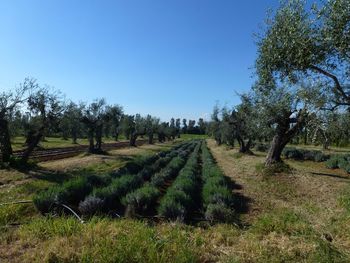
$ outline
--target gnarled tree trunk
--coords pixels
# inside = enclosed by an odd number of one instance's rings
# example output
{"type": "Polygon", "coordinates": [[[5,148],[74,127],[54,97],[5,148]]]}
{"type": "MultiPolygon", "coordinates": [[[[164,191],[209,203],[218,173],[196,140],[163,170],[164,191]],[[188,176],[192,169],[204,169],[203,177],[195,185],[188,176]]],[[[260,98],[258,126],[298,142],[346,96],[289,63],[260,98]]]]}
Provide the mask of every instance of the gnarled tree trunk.
{"type": "Polygon", "coordinates": [[[44,133],[45,127],[43,126],[32,136],[34,137],[30,138],[28,146],[26,150],[25,150],[21,159],[23,163],[27,163],[30,156],[33,151],[37,146],[42,138],[44,137],[44,133]]]}
{"type": "Polygon", "coordinates": [[[149,144],[153,144],[153,135],[154,137],[153,133],[149,133],[148,136],[148,142],[149,144]]]}
{"type": "Polygon", "coordinates": [[[12,154],[13,153],[11,144],[9,130],[8,125],[8,121],[4,119],[1,119],[0,122],[0,148],[2,155],[2,161],[5,162],[9,162],[12,154]]]}
{"type": "Polygon", "coordinates": [[[282,162],[281,155],[285,145],[289,142],[284,139],[282,134],[278,134],[274,136],[265,162],[266,167],[276,163],[282,162]]]}
{"type": "Polygon", "coordinates": [[[137,146],[136,143],[137,138],[139,134],[135,132],[131,134],[130,138],[129,145],[135,147],[137,146]]]}
{"type": "Polygon", "coordinates": [[[97,152],[101,152],[102,150],[102,136],[103,126],[104,125],[100,124],[96,127],[95,137],[96,135],[96,145],[94,151],[97,152]]]}
{"type": "Polygon", "coordinates": [[[306,110],[302,108],[297,114],[296,118],[291,118],[292,112],[286,112],[284,116],[279,118],[276,123],[277,123],[276,134],[273,138],[270,148],[265,161],[265,166],[270,166],[277,163],[282,162],[281,155],[284,148],[299,131],[305,125],[305,121],[307,114],[306,110]]]}

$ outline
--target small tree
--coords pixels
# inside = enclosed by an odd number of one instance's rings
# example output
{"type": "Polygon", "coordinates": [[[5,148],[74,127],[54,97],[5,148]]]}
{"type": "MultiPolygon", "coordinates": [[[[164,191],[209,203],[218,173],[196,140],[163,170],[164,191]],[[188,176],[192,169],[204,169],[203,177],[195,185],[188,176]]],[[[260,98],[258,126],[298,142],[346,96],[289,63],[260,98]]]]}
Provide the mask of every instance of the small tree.
{"type": "Polygon", "coordinates": [[[109,134],[110,129],[112,129],[112,133],[114,137],[115,141],[119,141],[118,140],[120,129],[120,125],[123,114],[123,109],[121,106],[117,105],[112,105],[114,106],[107,106],[106,109],[106,117],[107,115],[106,121],[107,119],[105,126],[106,126],[105,131],[105,135],[109,134]]]}
{"type": "Polygon", "coordinates": [[[136,141],[138,137],[146,134],[146,120],[139,114],[134,115],[136,116],[128,116],[127,118],[127,122],[124,123],[128,126],[125,127],[128,131],[130,134],[130,138],[129,142],[130,146],[132,146],[136,147],[136,141]]]}
{"type": "Polygon", "coordinates": [[[183,127],[182,128],[182,133],[185,134],[187,133],[187,119],[183,118],[185,119],[182,119],[183,126],[182,124],[183,127]]]}
{"type": "Polygon", "coordinates": [[[89,147],[88,151],[91,153],[98,153],[102,151],[102,134],[103,126],[105,115],[105,107],[106,103],[104,99],[98,99],[90,104],[84,107],[82,116],[81,121],[85,126],[87,130],[87,135],[89,143],[89,147]],[[96,140],[96,146],[95,143],[95,138],[96,140]]]}
{"type": "Polygon", "coordinates": [[[169,129],[170,127],[170,135],[173,140],[176,138],[177,132],[175,123],[175,119],[173,118],[171,118],[170,124],[169,129]]]}
{"type": "Polygon", "coordinates": [[[259,110],[259,118],[264,122],[270,126],[274,133],[270,148],[264,165],[269,166],[276,163],[281,162],[281,154],[283,149],[300,130],[304,127],[308,114],[308,106],[307,100],[302,100],[299,94],[290,93],[287,88],[281,87],[275,87],[272,92],[267,93],[256,90],[257,94],[257,103],[259,110]]]}
{"type": "Polygon", "coordinates": [[[62,132],[63,136],[64,139],[68,139],[69,135],[73,141],[71,142],[76,145],[78,136],[81,135],[82,129],[81,123],[80,121],[82,118],[82,112],[84,105],[78,105],[72,102],[70,102],[67,106],[63,114],[62,118],[60,122],[60,128],[62,132]]]}
{"type": "Polygon", "coordinates": [[[176,134],[177,138],[180,138],[181,136],[181,119],[179,118],[177,118],[175,124],[176,130],[176,134]]]}
{"type": "Polygon", "coordinates": [[[205,123],[203,118],[199,118],[198,122],[199,132],[201,134],[205,134],[206,130],[206,123],[205,123]]]}
{"type": "Polygon", "coordinates": [[[233,126],[234,138],[236,138],[238,142],[240,147],[239,151],[242,153],[246,153],[250,154],[252,153],[250,149],[258,135],[261,130],[259,126],[261,126],[259,120],[257,111],[252,98],[248,95],[241,95],[241,102],[232,112],[229,121],[232,126],[233,126]]]}
{"type": "Polygon", "coordinates": [[[213,112],[211,116],[211,121],[209,127],[209,133],[215,140],[217,144],[217,145],[221,145],[222,141],[222,136],[220,126],[221,126],[219,116],[220,109],[219,111],[219,106],[216,104],[213,109],[213,112]]]}
{"type": "Polygon", "coordinates": [[[148,140],[149,144],[153,144],[154,142],[154,135],[158,130],[159,126],[159,122],[160,122],[159,118],[152,117],[151,115],[147,115],[145,122],[145,130],[148,137],[148,140]]]}
{"type": "Polygon", "coordinates": [[[234,142],[236,138],[235,136],[236,136],[235,128],[231,120],[231,112],[227,107],[223,107],[221,110],[221,120],[219,126],[220,130],[220,134],[221,138],[220,139],[221,143],[224,143],[230,146],[230,147],[234,147],[234,142]]]}
{"type": "Polygon", "coordinates": [[[39,143],[46,135],[47,131],[54,129],[59,126],[59,121],[64,110],[63,100],[61,99],[61,95],[58,91],[50,89],[49,87],[39,88],[35,93],[33,93],[30,95],[27,101],[29,111],[31,115],[31,120],[34,124],[31,131],[27,134],[27,147],[24,151],[22,158],[22,162],[26,163],[28,160],[33,150],[37,147],[39,143]]]}

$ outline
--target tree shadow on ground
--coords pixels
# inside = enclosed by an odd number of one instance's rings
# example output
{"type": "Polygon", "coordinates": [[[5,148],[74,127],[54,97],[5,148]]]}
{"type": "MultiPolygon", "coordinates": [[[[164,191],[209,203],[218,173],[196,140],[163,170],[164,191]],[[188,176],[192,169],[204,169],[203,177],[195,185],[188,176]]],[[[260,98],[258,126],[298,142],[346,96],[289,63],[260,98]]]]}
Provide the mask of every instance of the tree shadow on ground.
{"type": "Polygon", "coordinates": [[[243,186],[239,184],[238,184],[231,179],[228,179],[229,186],[233,193],[233,207],[237,215],[236,222],[235,222],[238,226],[242,228],[246,226],[245,225],[240,219],[240,215],[249,213],[250,208],[250,204],[252,201],[252,199],[246,196],[239,192],[234,191],[237,190],[242,190],[243,186]]]}
{"type": "Polygon", "coordinates": [[[43,180],[50,182],[56,183],[60,184],[67,180],[71,179],[73,177],[72,174],[68,173],[61,172],[43,169],[37,169],[30,172],[30,176],[33,178],[43,180]]]}
{"type": "Polygon", "coordinates": [[[310,172],[310,174],[314,175],[323,176],[337,178],[346,180],[350,180],[350,177],[342,176],[334,174],[323,173],[315,172],[310,172]]]}

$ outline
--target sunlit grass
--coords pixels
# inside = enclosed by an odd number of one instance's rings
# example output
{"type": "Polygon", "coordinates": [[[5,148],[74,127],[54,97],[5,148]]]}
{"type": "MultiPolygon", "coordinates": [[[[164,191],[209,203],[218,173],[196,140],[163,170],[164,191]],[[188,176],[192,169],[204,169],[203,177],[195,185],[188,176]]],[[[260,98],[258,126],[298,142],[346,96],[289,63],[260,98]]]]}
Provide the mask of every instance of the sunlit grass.
{"type": "MultiPolygon", "coordinates": [[[[80,145],[88,145],[89,143],[87,139],[85,138],[80,138],[77,140],[77,144],[73,144],[71,139],[64,140],[62,137],[45,137],[45,140],[41,142],[40,143],[39,145],[44,148],[55,148],[70,147],[80,145]]],[[[12,144],[13,150],[20,150],[25,148],[24,143],[25,145],[25,137],[14,137],[12,140],[12,144]]],[[[103,142],[106,143],[114,143],[115,141],[112,137],[108,138],[103,137],[103,142]]],[[[119,137],[119,141],[125,141],[125,135],[124,137],[123,135],[119,137]]]]}

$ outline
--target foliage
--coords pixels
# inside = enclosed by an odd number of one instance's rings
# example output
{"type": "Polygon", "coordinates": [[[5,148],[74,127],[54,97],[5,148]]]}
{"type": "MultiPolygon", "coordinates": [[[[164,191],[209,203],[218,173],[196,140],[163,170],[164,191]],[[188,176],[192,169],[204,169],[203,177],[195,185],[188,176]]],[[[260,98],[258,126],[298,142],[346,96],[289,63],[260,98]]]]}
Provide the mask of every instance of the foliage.
{"type": "Polygon", "coordinates": [[[54,207],[56,203],[68,205],[78,205],[81,200],[92,191],[92,180],[96,177],[89,177],[85,178],[83,177],[79,177],[67,181],[59,186],[55,186],[50,188],[45,191],[40,192],[34,196],[33,201],[37,209],[42,213],[47,213],[51,211],[54,207]]]}
{"type": "Polygon", "coordinates": [[[229,208],[221,203],[218,203],[214,204],[209,204],[206,210],[205,214],[205,218],[211,222],[231,222],[234,220],[234,216],[235,216],[232,210],[232,209],[229,208]]]}
{"type": "Polygon", "coordinates": [[[144,212],[153,207],[153,206],[157,200],[160,196],[160,191],[154,186],[150,184],[146,184],[141,188],[137,189],[137,190],[126,195],[125,199],[123,201],[124,206],[128,206],[133,207],[131,208],[135,210],[135,212],[140,213],[144,212]]]}
{"type": "Polygon", "coordinates": [[[202,175],[204,183],[203,185],[202,194],[203,205],[205,209],[205,213],[207,220],[211,221],[216,220],[224,219],[225,221],[233,215],[234,213],[232,209],[233,201],[234,201],[232,193],[226,180],[223,173],[215,163],[211,154],[205,143],[203,143],[201,148],[202,152],[202,175]]]}
{"type": "Polygon", "coordinates": [[[348,173],[350,174],[350,155],[332,155],[329,160],[325,161],[327,162],[325,163],[327,168],[334,169],[338,168],[342,169],[348,173]]]}
{"type": "Polygon", "coordinates": [[[141,186],[143,182],[141,175],[137,175],[128,174],[115,179],[111,183],[111,184],[106,187],[94,189],[92,196],[99,198],[103,201],[103,210],[108,211],[117,208],[121,205],[121,201],[124,196],[128,193],[141,186]]]}
{"type": "Polygon", "coordinates": [[[162,199],[159,206],[158,210],[159,214],[168,218],[183,221],[196,207],[195,203],[196,197],[196,193],[198,190],[200,181],[198,175],[198,161],[199,155],[200,143],[197,143],[193,152],[192,152],[185,165],[181,170],[172,185],[167,191],[165,195],[162,199]]]}
{"type": "Polygon", "coordinates": [[[92,196],[88,196],[88,197],[83,200],[85,201],[81,201],[79,204],[78,208],[81,214],[86,215],[92,216],[98,213],[99,213],[103,206],[103,200],[99,198],[92,196]]]}

